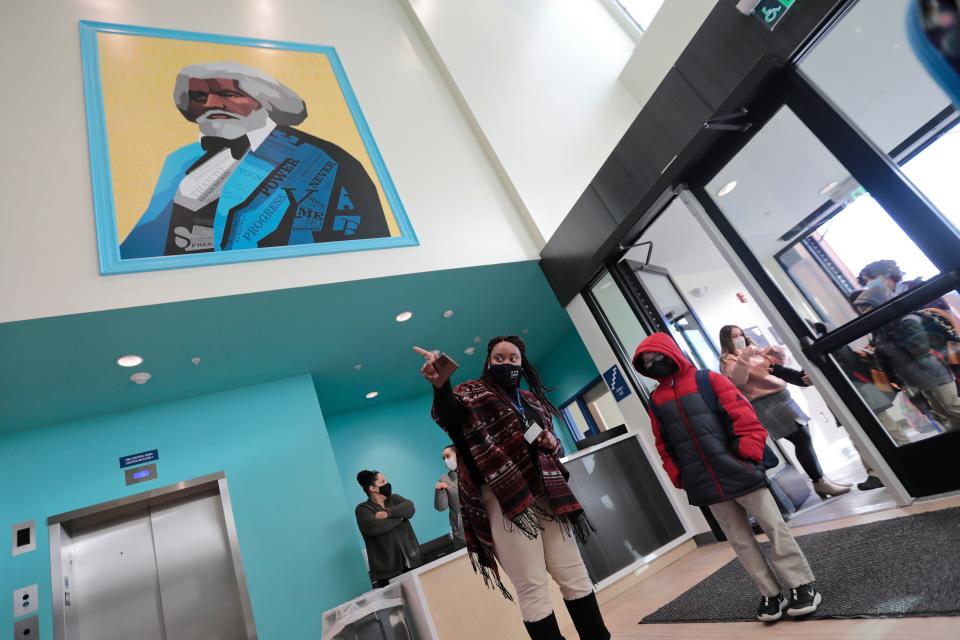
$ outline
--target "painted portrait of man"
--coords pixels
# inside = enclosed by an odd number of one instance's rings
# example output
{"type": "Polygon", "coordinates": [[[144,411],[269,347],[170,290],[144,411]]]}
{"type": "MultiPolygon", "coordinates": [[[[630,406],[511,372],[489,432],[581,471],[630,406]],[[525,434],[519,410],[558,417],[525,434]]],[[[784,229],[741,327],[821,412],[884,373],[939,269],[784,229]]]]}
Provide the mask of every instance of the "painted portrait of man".
{"type": "Polygon", "coordinates": [[[374,182],[357,159],[337,145],[294,128],[307,118],[308,106],[296,92],[262,70],[231,61],[185,66],[175,78],[172,102],[184,119],[198,126],[198,140],[172,151],[166,158],[147,207],[120,245],[121,259],[167,256],[389,237],[390,232],[374,182]]]}

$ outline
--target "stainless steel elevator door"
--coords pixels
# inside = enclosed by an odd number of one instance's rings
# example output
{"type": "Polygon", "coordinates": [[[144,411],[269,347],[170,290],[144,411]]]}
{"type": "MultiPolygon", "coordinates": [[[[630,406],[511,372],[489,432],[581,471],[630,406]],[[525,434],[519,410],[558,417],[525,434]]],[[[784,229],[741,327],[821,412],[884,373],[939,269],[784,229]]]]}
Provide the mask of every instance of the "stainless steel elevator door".
{"type": "Polygon", "coordinates": [[[77,632],[76,640],[165,640],[159,584],[149,512],[145,508],[139,512],[126,515],[123,520],[97,525],[74,532],[70,554],[72,558],[69,614],[77,632]]]}
{"type": "Polygon", "coordinates": [[[220,494],[207,494],[151,507],[151,519],[167,640],[236,640],[247,637],[233,558],[229,546],[220,494]]]}

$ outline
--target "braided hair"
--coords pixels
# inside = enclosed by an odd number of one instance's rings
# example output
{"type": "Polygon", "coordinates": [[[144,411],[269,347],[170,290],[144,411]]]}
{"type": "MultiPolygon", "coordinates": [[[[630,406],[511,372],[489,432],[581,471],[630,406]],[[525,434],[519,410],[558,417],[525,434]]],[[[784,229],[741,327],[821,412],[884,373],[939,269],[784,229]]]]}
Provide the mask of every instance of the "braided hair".
{"type": "Polygon", "coordinates": [[[562,414],[547,397],[546,393],[554,389],[545,387],[538,371],[527,356],[525,343],[519,337],[515,336],[499,336],[490,340],[487,347],[487,356],[481,377],[485,381],[494,384],[489,375],[491,353],[496,345],[505,342],[511,343],[519,349],[521,356],[521,374],[527,381],[531,392],[552,415],[562,419],[562,414]]]}

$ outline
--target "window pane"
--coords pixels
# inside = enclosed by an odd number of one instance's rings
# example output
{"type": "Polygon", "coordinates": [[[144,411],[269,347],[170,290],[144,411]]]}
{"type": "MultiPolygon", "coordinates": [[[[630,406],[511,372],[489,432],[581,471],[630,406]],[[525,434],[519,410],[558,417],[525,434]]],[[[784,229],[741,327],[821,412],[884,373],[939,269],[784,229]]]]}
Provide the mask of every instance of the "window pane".
{"type": "Polygon", "coordinates": [[[903,163],[903,171],[956,228],[960,228],[960,195],[955,187],[953,170],[960,158],[960,132],[953,126],[956,122],[950,100],[918,61],[907,40],[906,19],[909,6],[916,0],[860,0],[800,63],[801,71],[870,138],[885,152],[897,155],[896,160],[903,163]],[[919,143],[920,152],[913,149],[919,143]]]}
{"type": "Polygon", "coordinates": [[[700,368],[719,370],[719,359],[698,321],[670,280],[662,274],[642,270],[634,272],[643,284],[655,305],[663,314],[673,337],[684,353],[700,368]]]}
{"type": "Polygon", "coordinates": [[[903,172],[927,197],[940,211],[943,215],[955,228],[960,229],[960,193],[955,182],[956,164],[960,157],[960,127],[955,126],[946,133],[936,139],[903,165],[903,172]]]}
{"type": "Polygon", "coordinates": [[[958,396],[957,375],[960,371],[960,322],[947,300],[939,299],[836,351],[832,354],[868,407],[874,412],[887,435],[896,446],[902,446],[960,428],[960,400],[958,396]]]}
{"type": "Polygon", "coordinates": [[[629,17],[639,26],[641,30],[647,30],[654,17],[662,4],[663,0],[615,0],[629,17]]]}
{"type": "Polygon", "coordinates": [[[861,128],[883,151],[890,152],[951,104],[950,100],[932,79],[916,58],[907,40],[906,25],[909,5],[915,0],[862,0],[856,4],[798,65],[806,76],[861,128]]]}
{"type": "MultiPolygon", "coordinates": [[[[632,357],[634,350],[648,335],[639,320],[609,273],[606,273],[591,289],[592,293],[605,317],[609,323],[624,352],[628,357],[632,357]]],[[[640,379],[648,393],[656,387],[656,383],[640,376],[640,379]]]]}
{"type": "Polygon", "coordinates": [[[615,398],[609,390],[605,382],[601,381],[583,394],[583,398],[599,430],[604,431],[626,423],[620,411],[615,398]]]}
{"type": "Polygon", "coordinates": [[[573,402],[563,409],[573,423],[580,434],[578,439],[582,439],[584,435],[590,433],[590,426],[577,403],[573,402]]]}
{"type": "Polygon", "coordinates": [[[871,284],[869,299],[878,305],[938,273],[937,269],[872,196],[850,178],[846,170],[789,108],[783,107],[706,187],[710,195],[800,312],[807,317],[812,309],[816,316],[807,320],[824,322],[828,327],[837,327],[854,317],[850,301],[863,294],[859,290],[871,284]],[[831,282],[835,292],[826,285],[831,282]]]}

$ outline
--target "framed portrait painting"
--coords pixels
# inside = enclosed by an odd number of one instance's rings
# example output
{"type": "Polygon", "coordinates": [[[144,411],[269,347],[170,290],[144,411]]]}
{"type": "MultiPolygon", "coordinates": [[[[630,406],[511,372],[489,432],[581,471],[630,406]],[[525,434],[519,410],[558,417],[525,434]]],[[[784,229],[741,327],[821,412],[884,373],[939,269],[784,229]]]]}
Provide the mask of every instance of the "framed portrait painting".
{"type": "Polygon", "coordinates": [[[334,48],[82,21],[80,27],[95,214],[101,273],[110,274],[417,245],[416,237],[334,48]]]}

